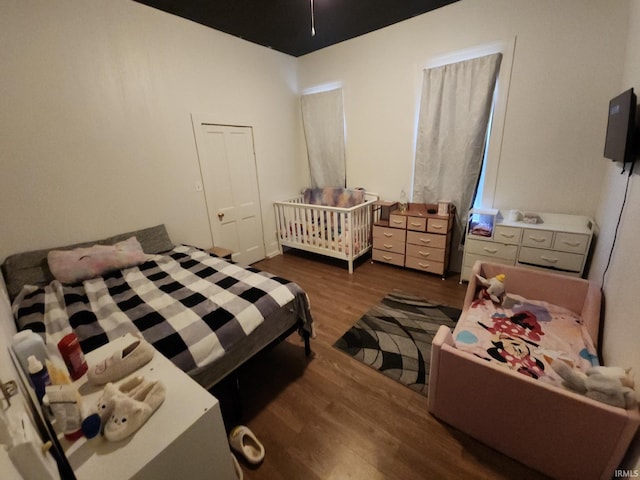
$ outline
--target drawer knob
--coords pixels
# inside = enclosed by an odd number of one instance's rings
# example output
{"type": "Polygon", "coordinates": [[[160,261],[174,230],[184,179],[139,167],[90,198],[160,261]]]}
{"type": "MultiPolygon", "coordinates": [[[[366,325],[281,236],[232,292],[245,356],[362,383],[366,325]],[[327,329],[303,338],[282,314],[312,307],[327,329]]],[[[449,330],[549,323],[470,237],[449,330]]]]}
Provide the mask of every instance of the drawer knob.
{"type": "Polygon", "coordinates": [[[384,236],[388,238],[390,238],[394,235],[392,233],[388,233],[387,232],[383,233],[384,236]]]}
{"type": "Polygon", "coordinates": [[[427,264],[420,262],[418,262],[418,265],[421,267],[426,268],[430,267],[430,264],[426,263],[427,264]]]}
{"type": "Polygon", "coordinates": [[[425,238],[420,238],[419,240],[424,243],[429,244],[431,241],[431,239],[425,238]]]}
{"type": "Polygon", "coordinates": [[[427,252],[419,251],[419,254],[424,257],[428,257],[430,254],[430,252],[427,252]]]}
{"type": "Polygon", "coordinates": [[[393,220],[393,223],[396,224],[401,224],[404,223],[400,220],[393,220]]]}
{"type": "Polygon", "coordinates": [[[556,263],[558,262],[558,258],[550,258],[543,255],[542,254],[541,259],[551,263],[556,263]]]}
{"type": "Polygon", "coordinates": [[[489,253],[494,254],[496,254],[498,250],[496,249],[489,248],[487,247],[483,247],[483,251],[484,250],[489,253]]]}
{"type": "Polygon", "coordinates": [[[500,235],[506,238],[510,238],[508,239],[514,238],[514,234],[511,234],[503,233],[501,231],[500,235]]]}
{"type": "Polygon", "coordinates": [[[442,225],[436,224],[431,226],[433,227],[431,228],[438,229],[442,229],[443,227],[442,225]]]}
{"type": "Polygon", "coordinates": [[[394,246],[391,244],[383,244],[384,247],[388,249],[392,248],[394,246]]]}
{"type": "Polygon", "coordinates": [[[417,227],[421,226],[421,223],[417,222],[411,222],[411,226],[413,226],[417,227]]]}
{"type": "Polygon", "coordinates": [[[391,261],[392,259],[392,257],[384,256],[383,254],[383,259],[387,261],[391,261]]]}

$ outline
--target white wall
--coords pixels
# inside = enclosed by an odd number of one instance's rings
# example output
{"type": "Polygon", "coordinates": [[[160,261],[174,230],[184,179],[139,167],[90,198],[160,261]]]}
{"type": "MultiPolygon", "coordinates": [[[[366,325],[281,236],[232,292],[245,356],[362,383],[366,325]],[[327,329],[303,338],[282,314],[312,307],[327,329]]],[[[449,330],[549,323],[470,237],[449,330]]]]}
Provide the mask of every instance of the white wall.
{"type": "MultiPolygon", "coordinates": [[[[637,162],[634,174],[629,178],[627,174],[621,175],[621,168],[619,164],[609,163],[604,178],[596,219],[601,229],[592,262],[589,279],[601,283],[604,277],[603,289],[605,300],[605,325],[603,345],[605,363],[632,368],[635,375],[636,391],[640,393],[640,321],[638,317],[636,301],[640,292],[640,251],[638,240],[640,236],[640,162],[637,162]],[[616,233],[616,225],[622,210],[622,216],[614,247],[612,252],[613,239],[616,233]],[[605,275],[604,273],[610,255],[612,260],[605,275]],[[624,199],[627,181],[629,181],[626,203],[624,199]]],[[[611,97],[633,86],[636,95],[640,95],[640,1],[630,1],[628,34],[623,76],[616,89],[611,92],[611,97]]],[[[640,469],[640,433],[629,455],[629,468],[640,469]]]]}
{"type": "Polygon", "coordinates": [[[464,0],[401,23],[302,57],[299,62],[300,89],[331,82],[343,84],[347,133],[347,175],[350,186],[363,186],[389,199],[398,199],[401,189],[411,185],[417,109],[423,68],[431,58],[483,44],[516,38],[515,51],[502,148],[499,173],[493,205],[498,208],[518,208],[552,212],[595,214],[605,163],[601,158],[609,94],[617,88],[622,71],[623,54],[618,48],[625,43],[625,30],[618,25],[626,22],[626,2],[523,0],[464,0]]]}
{"type": "Polygon", "coordinates": [[[90,240],[164,222],[173,241],[208,247],[211,242],[203,193],[194,188],[200,177],[190,113],[210,113],[222,123],[253,126],[267,247],[270,254],[277,250],[272,201],[296,193],[306,180],[306,170],[298,159],[303,150],[297,132],[300,126],[295,58],[253,44],[128,0],[5,0],[0,17],[0,163],[0,260],[12,253],[90,240]]]}

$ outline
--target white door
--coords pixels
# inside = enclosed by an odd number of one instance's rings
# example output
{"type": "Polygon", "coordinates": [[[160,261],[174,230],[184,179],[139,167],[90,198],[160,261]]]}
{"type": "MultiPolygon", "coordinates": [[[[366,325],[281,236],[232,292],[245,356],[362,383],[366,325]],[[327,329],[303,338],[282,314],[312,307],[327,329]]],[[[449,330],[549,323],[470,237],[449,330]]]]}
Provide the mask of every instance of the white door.
{"type": "Polygon", "coordinates": [[[257,174],[255,160],[252,128],[211,124],[199,120],[194,122],[198,154],[212,237],[215,245],[233,250],[233,260],[246,265],[265,259],[265,252],[257,174]]]}

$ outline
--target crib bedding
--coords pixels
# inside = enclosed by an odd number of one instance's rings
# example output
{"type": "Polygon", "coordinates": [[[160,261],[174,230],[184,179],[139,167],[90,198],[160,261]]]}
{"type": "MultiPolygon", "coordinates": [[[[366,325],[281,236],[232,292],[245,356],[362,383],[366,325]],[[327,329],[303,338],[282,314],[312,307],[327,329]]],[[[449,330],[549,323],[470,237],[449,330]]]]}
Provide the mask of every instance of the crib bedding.
{"type": "Polygon", "coordinates": [[[510,298],[516,301],[511,308],[504,308],[487,299],[475,300],[459,321],[453,333],[456,348],[473,354],[503,367],[541,381],[560,386],[563,381],[550,365],[551,361],[555,359],[561,360],[578,370],[583,372],[599,363],[594,343],[586,329],[580,316],[563,307],[536,300],[531,300],[511,294],[510,298]]]}
{"type": "MultiPolygon", "coordinates": [[[[348,230],[345,225],[345,230],[343,234],[340,223],[334,227],[332,222],[327,222],[328,226],[323,226],[324,223],[318,219],[315,221],[301,222],[293,220],[289,222],[289,237],[294,238],[299,242],[328,248],[332,248],[336,251],[350,255],[351,238],[348,230]]],[[[360,242],[354,241],[354,252],[360,251],[360,242]]],[[[285,232],[280,232],[280,239],[285,238],[285,232]]]]}
{"type": "Polygon", "coordinates": [[[277,314],[282,308],[293,308],[303,330],[311,332],[311,320],[307,296],[297,284],[265,272],[231,263],[190,246],[180,245],[165,253],[150,255],[147,261],[140,265],[108,273],[103,276],[72,285],[64,285],[55,280],[45,286],[25,286],[13,302],[13,311],[19,329],[29,328],[45,333],[46,341],[55,345],[63,336],[72,331],[78,335],[83,351],[88,352],[128,332],[139,333],[159,351],[185,372],[195,371],[222,357],[240,343],[262,324],[266,317],[277,314]]]}

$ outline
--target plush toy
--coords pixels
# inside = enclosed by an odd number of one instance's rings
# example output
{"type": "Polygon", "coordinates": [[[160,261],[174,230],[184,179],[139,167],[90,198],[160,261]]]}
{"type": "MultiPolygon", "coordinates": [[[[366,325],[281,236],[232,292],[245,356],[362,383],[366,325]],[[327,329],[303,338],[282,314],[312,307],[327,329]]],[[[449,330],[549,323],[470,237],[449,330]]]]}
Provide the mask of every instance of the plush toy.
{"type": "Polygon", "coordinates": [[[478,299],[489,298],[496,303],[500,303],[505,292],[504,282],[505,276],[504,274],[499,274],[494,277],[487,279],[477,274],[476,275],[479,282],[483,287],[478,294],[478,299]]]}
{"type": "Polygon", "coordinates": [[[562,360],[553,360],[550,365],[563,380],[563,384],[568,388],[595,400],[617,407],[631,409],[638,404],[634,389],[634,381],[628,370],[618,367],[592,367],[584,373],[575,370],[562,360]]]}

